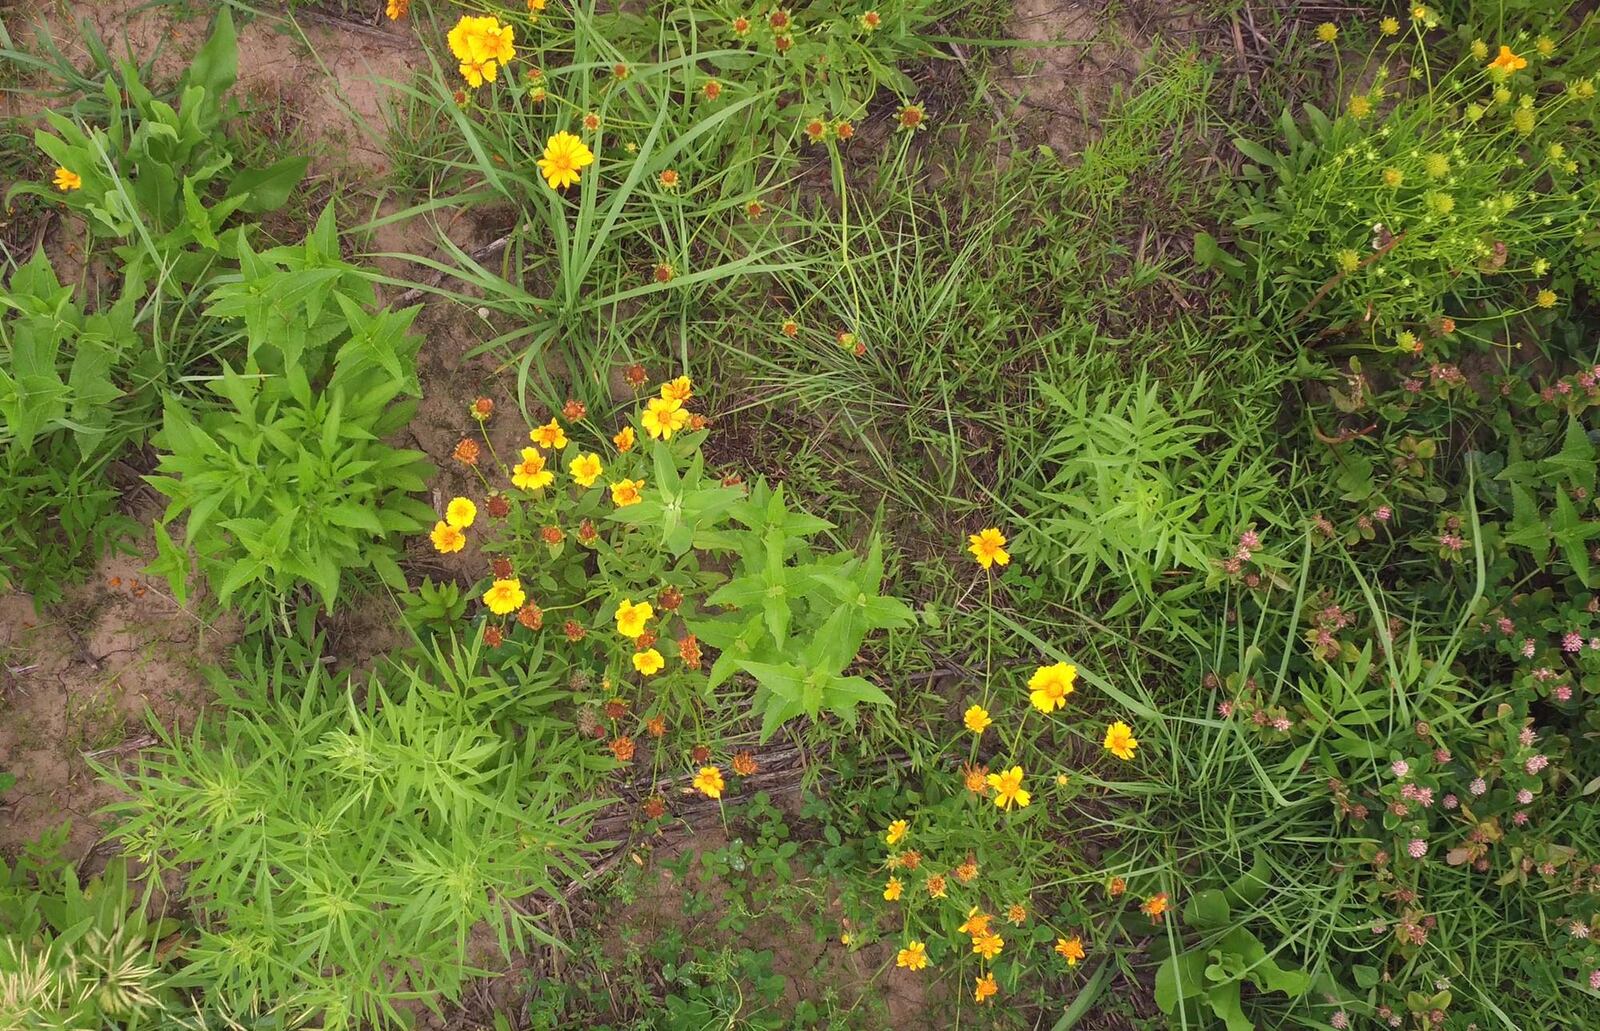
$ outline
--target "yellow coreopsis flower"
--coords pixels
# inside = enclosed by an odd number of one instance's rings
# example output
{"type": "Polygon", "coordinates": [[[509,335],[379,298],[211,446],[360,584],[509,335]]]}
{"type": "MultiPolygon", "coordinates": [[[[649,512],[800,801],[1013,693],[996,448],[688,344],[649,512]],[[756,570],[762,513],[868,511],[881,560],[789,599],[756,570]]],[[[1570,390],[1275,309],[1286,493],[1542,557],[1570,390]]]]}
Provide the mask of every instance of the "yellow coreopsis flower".
{"type": "Polygon", "coordinates": [[[569,471],[576,483],[585,488],[592,487],[605,470],[597,454],[587,453],[576,457],[569,465],[569,471]]]}
{"type": "Polygon", "coordinates": [[[903,883],[896,877],[891,877],[886,884],[881,896],[887,901],[896,901],[901,897],[903,890],[903,883]]]}
{"type": "Polygon", "coordinates": [[[554,474],[547,469],[544,457],[536,448],[521,448],[521,462],[512,468],[512,481],[515,487],[526,490],[539,490],[551,484],[554,480],[554,474]]]}
{"type": "Polygon", "coordinates": [[[455,497],[446,505],[445,520],[449,525],[458,529],[467,529],[473,524],[476,514],[476,506],[472,501],[464,497],[455,497]]]}
{"type": "Polygon", "coordinates": [[[621,635],[636,640],[644,631],[647,623],[654,615],[653,606],[647,601],[636,604],[625,598],[619,604],[615,615],[618,631],[621,635]]]}
{"type": "Polygon", "coordinates": [[[914,940],[909,942],[906,947],[899,950],[896,959],[896,966],[914,971],[920,971],[927,966],[926,950],[925,943],[914,940]]]}
{"type": "Polygon", "coordinates": [[[1046,714],[1065,706],[1067,696],[1074,692],[1077,673],[1075,665],[1059,662],[1050,666],[1039,667],[1030,678],[1028,685],[1032,705],[1046,714]]]}
{"type": "Polygon", "coordinates": [[[1078,935],[1071,938],[1058,938],[1054,947],[1054,951],[1065,959],[1069,967],[1075,966],[1086,957],[1086,953],[1081,939],[1078,935]]]}
{"type": "Polygon", "coordinates": [[[905,838],[909,830],[908,820],[900,819],[891,822],[885,833],[885,840],[886,844],[893,846],[905,838]]]}
{"type": "Polygon", "coordinates": [[[1139,742],[1134,736],[1129,725],[1121,721],[1116,721],[1107,728],[1104,740],[1104,747],[1119,759],[1126,761],[1133,759],[1139,742]]]}
{"type": "Polygon", "coordinates": [[[994,974],[990,972],[975,979],[974,997],[976,1002],[982,1004],[987,1003],[999,990],[994,974]]]}
{"type": "Polygon", "coordinates": [[[685,404],[693,397],[693,387],[692,380],[687,376],[680,376],[675,379],[663,384],[660,390],[660,397],[665,400],[674,401],[680,404],[685,404]]]}
{"type": "Polygon", "coordinates": [[[654,439],[670,440],[673,434],[682,429],[687,423],[690,414],[683,407],[681,402],[658,397],[650,399],[641,418],[641,424],[649,435],[654,439]]]}
{"type": "Polygon", "coordinates": [[[483,596],[483,601],[494,615],[507,615],[519,609],[525,602],[526,596],[518,578],[496,579],[483,596]]]}
{"type": "Polygon", "coordinates": [[[641,502],[644,480],[636,480],[624,479],[610,485],[611,496],[614,504],[618,507],[627,507],[641,502]]]}
{"type": "Polygon", "coordinates": [[[650,648],[632,655],[632,664],[636,671],[646,677],[652,676],[659,672],[665,665],[664,658],[656,648],[650,648]]]}
{"type": "Polygon", "coordinates": [[[967,730],[977,735],[981,735],[985,729],[992,725],[992,720],[989,714],[982,706],[974,704],[963,713],[963,723],[967,730]]]}
{"type": "Polygon", "coordinates": [[[64,192],[82,189],[82,180],[80,175],[73,171],[64,167],[57,167],[54,172],[53,183],[57,189],[64,192]]]}
{"type": "Polygon", "coordinates": [[[1501,45],[1498,54],[1488,65],[1488,70],[1492,73],[1507,75],[1528,67],[1526,59],[1514,53],[1509,46],[1501,45]]]}
{"type": "Polygon", "coordinates": [[[969,535],[969,550],[976,560],[986,570],[995,564],[1006,566],[1011,558],[1005,548],[1008,539],[996,528],[985,528],[977,534],[969,535]]]}
{"type": "Polygon", "coordinates": [[[991,961],[1002,952],[1004,945],[1004,940],[999,934],[987,930],[984,934],[972,937],[972,952],[987,960],[991,961]]]}
{"type": "Polygon", "coordinates": [[[565,432],[556,419],[552,418],[548,423],[534,428],[529,433],[530,441],[541,448],[559,450],[564,448],[567,444],[567,438],[565,432]]]}
{"type": "Polygon", "coordinates": [[[693,780],[693,786],[706,796],[713,799],[720,799],[726,784],[719,767],[708,766],[700,769],[693,780]]]}
{"type": "MultiPolygon", "coordinates": [[[[958,932],[977,938],[989,933],[989,923],[992,918],[990,915],[980,912],[977,907],[973,907],[968,910],[966,921],[958,927],[958,932]]],[[[961,878],[964,884],[969,878],[961,878]]]]}
{"type": "Polygon", "coordinates": [[[625,426],[611,438],[620,453],[626,453],[632,450],[636,441],[635,432],[632,426],[625,426]]]}
{"type": "Polygon", "coordinates": [[[498,77],[498,63],[492,60],[487,61],[463,61],[458,66],[458,71],[468,86],[473,89],[479,88],[486,82],[496,82],[498,77]]]}
{"type": "Polygon", "coordinates": [[[446,521],[437,522],[430,535],[430,539],[437,552],[446,554],[461,551],[466,543],[466,536],[460,528],[451,525],[446,521]]]}
{"type": "Polygon", "coordinates": [[[562,130],[548,139],[541,158],[537,161],[537,166],[550,188],[563,189],[579,182],[581,170],[594,162],[594,155],[579,137],[562,130]]]}
{"type": "Polygon", "coordinates": [[[1020,808],[1027,807],[1031,801],[1031,794],[1022,787],[1024,775],[1021,766],[1015,766],[1009,770],[987,775],[987,783],[996,792],[994,800],[995,804],[1004,810],[1008,810],[1014,804],[1020,808]]]}

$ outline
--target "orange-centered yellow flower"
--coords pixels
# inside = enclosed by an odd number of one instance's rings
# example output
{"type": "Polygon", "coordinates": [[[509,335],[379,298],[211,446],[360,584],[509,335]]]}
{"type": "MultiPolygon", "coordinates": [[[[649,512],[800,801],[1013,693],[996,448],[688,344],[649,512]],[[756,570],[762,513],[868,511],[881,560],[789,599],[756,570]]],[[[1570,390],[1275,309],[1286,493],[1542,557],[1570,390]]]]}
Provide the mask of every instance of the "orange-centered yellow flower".
{"type": "Polygon", "coordinates": [[[612,440],[620,453],[626,453],[632,450],[635,444],[635,432],[632,426],[625,426],[613,436],[612,440]]]}
{"type": "Polygon", "coordinates": [[[1032,675],[1028,683],[1030,700],[1034,707],[1047,714],[1066,705],[1066,697],[1074,691],[1077,672],[1076,667],[1067,663],[1059,662],[1052,665],[1038,668],[1032,675]]]}
{"type": "Polygon", "coordinates": [[[483,596],[483,601],[495,615],[507,615],[519,609],[527,599],[518,578],[496,579],[483,596]]]}
{"type": "Polygon", "coordinates": [[[539,447],[560,450],[566,446],[567,440],[564,430],[553,417],[548,423],[530,430],[530,440],[539,447]]]}
{"type": "Polygon", "coordinates": [[[977,735],[981,735],[992,723],[989,713],[979,705],[974,704],[963,713],[963,722],[966,729],[977,735]]]}
{"type": "Polygon", "coordinates": [[[901,897],[903,890],[903,883],[896,877],[891,877],[886,884],[883,893],[883,898],[888,901],[896,901],[901,897]]]}
{"type": "Polygon", "coordinates": [[[964,923],[958,927],[958,932],[967,934],[975,938],[985,935],[989,932],[989,922],[993,918],[989,915],[981,912],[975,906],[968,910],[967,917],[964,923]]]}
{"type": "Polygon", "coordinates": [[[580,454],[569,464],[569,471],[576,483],[585,488],[592,487],[604,470],[598,455],[592,453],[580,454]]]}
{"type": "Polygon", "coordinates": [[[892,821],[885,833],[885,841],[888,845],[893,846],[905,838],[909,829],[909,822],[903,819],[892,821]]]}
{"type": "Polygon", "coordinates": [[[1104,747],[1116,757],[1125,761],[1132,760],[1139,742],[1133,735],[1131,727],[1122,721],[1116,721],[1108,727],[1104,739],[1104,747]]]}
{"type": "Polygon", "coordinates": [[[581,170],[594,162],[594,155],[578,136],[562,130],[549,138],[537,166],[549,186],[555,189],[563,189],[579,182],[581,170]]]}
{"type": "Polygon", "coordinates": [[[985,569],[989,569],[993,565],[1006,566],[1011,558],[1005,548],[1008,539],[996,528],[987,528],[977,534],[969,535],[969,550],[979,564],[985,569]]]}
{"type": "Polygon", "coordinates": [[[1003,949],[1005,940],[999,935],[991,930],[972,938],[972,952],[990,961],[997,957],[1003,949]]]}
{"type": "Polygon", "coordinates": [[[1501,45],[1498,54],[1488,65],[1489,71],[1508,75],[1527,67],[1527,60],[1514,53],[1507,45],[1501,45]]]}
{"type": "Polygon", "coordinates": [[[475,520],[476,506],[472,501],[464,497],[455,497],[446,505],[445,520],[449,525],[458,529],[464,529],[470,527],[475,520]]]}
{"type": "Polygon", "coordinates": [[[1163,892],[1154,895],[1145,900],[1141,907],[1141,911],[1154,922],[1159,922],[1168,907],[1169,900],[1167,893],[1163,892]]]}
{"type": "Polygon", "coordinates": [[[1085,958],[1086,953],[1080,937],[1074,936],[1070,938],[1058,938],[1054,947],[1054,951],[1065,959],[1069,967],[1074,966],[1085,958]]]}
{"type": "Polygon", "coordinates": [[[663,384],[660,391],[660,397],[665,400],[686,404],[693,396],[693,387],[692,380],[687,376],[680,376],[675,379],[663,384]]]}
{"type": "Polygon", "coordinates": [[[723,775],[718,767],[708,766],[700,769],[693,780],[693,786],[706,796],[713,799],[720,799],[725,786],[723,775]]]}
{"type": "Polygon", "coordinates": [[[636,671],[647,677],[652,676],[659,672],[665,665],[664,658],[658,650],[652,647],[643,651],[636,652],[632,657],[632,664],[636,671]]]}
{"type": "Polygon", "coordinates": [[[615,615],[618,631],[621,635],[635,640],[644,632],[646,624],[654,615],[653,606],[647,601],[636,604],[625,598],[619,604],[615,615]]]}
{"type": "Polygon", "coordinates": [[[916,940],[908,942],[907,946],[898,951],[896,959],[896,966],[914,971],[919,971],[927,967],[926,948],[924,942],[916,940]]]}
{"type": "Polygon", "coordinates": [[[521,448],[522,461],[512,468],[512,481],[515,487],[526,490],[539,490],[551,484],[555,475],[547,469],[544,457],[536,448],[521,448]]]}
{"type": "Polygon", "coordinates": [[[668,440],[688,422],[689,414],[683,407],[681,402],[658,397],[650,399],[641,418],[641,425],[652,438],[668,440]]]}
{"type": "Polygon", "coordinates": [[[1021,808],[1027,807],[1031,800],[1031,794],[1022,787],[1024,774],[1021,766],[1014,766],[1010,770],[988,775],[987,782],[996,793],[994,800],[996,805],[1007,811],[1014,804],[1021,808]]]}
{"type": "Polygon", "coordinates": [[[432,531],[430,537],[432,544],[439,553],[449,553],[461,551],[466,541],[466,536],[460,528],[452,526],[447,521],[438,521],[432,531]]]}
{"type": "Polygon", "coordinates": [[[988,1002],[990,998],[997,994],[999,990],[994,974],[990,972],[975,979],[974,997],[976,1002],[982,1004],[988,1002]]]}
{"type": "Polygon", "coordinates": [[[66,192],[81,189],[82,185],[81,175],[64,167],[57,167],[54,173],[53,182],[59,191],[66,192]]]}
{"type": "Polygon", "coordinates": [[[624,479],[610,485],[611,496],[614,504],[618,507],[627,507],[641,502],[644,485],[644,481],[624,479]]]}

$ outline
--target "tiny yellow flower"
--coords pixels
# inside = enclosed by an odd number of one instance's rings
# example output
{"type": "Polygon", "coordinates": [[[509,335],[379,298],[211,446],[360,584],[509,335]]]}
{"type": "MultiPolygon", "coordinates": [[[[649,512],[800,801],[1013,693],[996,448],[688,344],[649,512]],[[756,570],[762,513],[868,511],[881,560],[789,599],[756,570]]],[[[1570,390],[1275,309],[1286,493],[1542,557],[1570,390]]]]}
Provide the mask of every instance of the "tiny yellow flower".
{"type": "Polygon", "coordinates": [[[720,799],[725,786],[724,779],[719,767],[708,766],[700,768],[693,781],[693,786],[706,796],[713,799],[720,799]]]}
{"type": "Polygon", "coordinates": [[[1441,153],[1434,152],[1425,155],[1423,163],[1426,174],[1433,179],[1442,179],[1450,172],[1450,162],[1448,157],[1441,153]]]}
{"type": "Polygon", "coordinates": [[[1045,714],[1065,706],[1067,696],[1074,692],[1077,671],[1075,666],[1064,662],[1059,662],[1050,666],[1038,668],[1031,676],[1028,684],[1031,704],[1045,714]]]}
{"type": "Polygon", "coordinates": [[[1399,168],[1389,167],[1383,170],[1382,177],[1385,186],[1392,188],[1397,188],[1404,184],[1404,174],[1399,168]]]}
{"type": "Polygon", "coordinates": [[[1131,727],[1122,721],[1116,721],[1107,728],[1103,744],[1105,748],[1118,758],[1125,761],[1132,760],[1139,742],[1133,735],[1131,727]]]}
{"type": "Polygon", "coordinates": [[[613,503],[618,507],[627,507],[641,502],[644,485],[644,480],[636,480],[625,479],[609,485],[613,503]]]}
{"type": "Polygon", "coordinates": [[[638,638],[644,631],[648,622],[654,615],[653,606],[647,601],[636,604],[625,598],[619,603],[615,616],[619,634],[632,639],[638,638]]]}
{"type": "Polygon", "coordinates": [[[1527,64],[1526,59],[1514,53],[1509,46],[1501,45],[1498,54],[1488,65],[1488,70],[1492,73],[1503,75],[1507,75],[1526,68],[1527,64]]]}
{"type": "Polygon", "coordinates": [[[987,1003],[999,990],[994,974],[990,972],[975,978],[974,999],[979,1004],[987,1003]]]}
{"type": "Polygon", "coordinates": [[[519,609],[527,599],[518,578],[496,579],[483,596],[483,601],[494,615],[507,615],[519,609]]]}
{"type": "Polygon", "coordinates": [[[581,170],[594,162],[594,155],[579,137],[562,130],[548,139],[541,158],[537,162],[537,167],[549,186],[554,189],[563,189],[579,182],[581,170]]]}
{"type": "Polygon", "coordinates": [[[659,672],[665,665],[664,658],[658,650],[652,647],[641,652],[636,652],[632,657],[632,664],[636,671],[646,677],[652,676],[659,672]]]}
{"type": "Polygon", "coordinates": [[[649,400],[641,417],[641,424],[649,435],[654,439],[670,440],[673,434],[683,428],[688,422],[689,414],[678,401],[658,397],[649,400]]]}
{"type": "Polygon", "coordinates": [[[885,840],[886,844],[893,846],[905,838],[909,829],[908,821],[902,819],[891,822],[885,833],[885,840]]]}
{"type": "Polygon", "coordinates": [[[977,735],[981,735],[992,723],[989,713],[980,705],[974,704],[963,713],[963,722],[966,729],[977,735]]]}
{"type": "Polygon", "coordinates": [[[896,966],[914,971],[920,971],[927,966],[926,950],[925,943],[913,939],[906,947],[899,950],[896,959],[896,966]]]}
{"type": "Polygon", "coordinates": [[[1025,906],[1019,903],[1012,903],[1007,910],[1007,921],[1014,926],[1020,925],[1027,920],[1027,911],[1025,906]]]}
{"type": "Polygon", "coordinates": [[[1014,804],[1020,808],[1025,808],[1030,804],[1031,794],[1022,787],[1024,775],[1021,766],[1014,766],[1011,770],[987,775],[987,783],[996,793],[994,803],[1003,810],[1008,810],[1014,804]]]}
{"type": "Polygon", "coordinates": [[[977,562],[986,570],[995,564],[1006,566],[1011,558],[1005,548],[1008,539],[996,528],[985,528],[977,534],[969,535],[969,551],[977,562]]]}
{"type": "Polygon", "coordinates": [[[430,535],[430,539],[437,552],[445,554],[461,551],[466,543],[466,536],[460,528],[451,525],[446,521],[437,522],[430,535]]]}
{"type": "Polygon", "coordinates": [[[1336,40],[1339,31],[1337,26],[1330,22],[1325,22],[1318,25],[1315,30],[1317,38],[1323,43],[1330,44],[1336,40]]]}
{"type": "Polygon", "coordinates": [[[65,192],[82,189],[82,177],[75,172],[64,167],[57,167],[54,172],[53,183],[59,191],[65,192]]]}
{"type": "Polygon", "coordinates": [[[1348,106],[1348,110],[1352,117],[1358,120],[1363,119],[1370,115],[1372,111],[1372,102],[1366,95],[1356,95],[1351,98],[1348,106]]]}
{"type": "Polygon", "coordinates": [[[620,453],[626,453],[632,450],[636,441],[635,432],[632,426],[625,426],[611,438],[620,453]]]}
{"type": "Polygon", "coordinates": [[[464,497],[455,497],[446,505],[445,520],[449,525],[458,529],[465,529],[470,527],[474,522],[477,510],[475,504],[470,500],[464,497]]]}
{"type": "Polygon", "coordinates": [[[1004,939],[998,934],[988,930],[984,934],[972,937],[972,952],[989,961],[993,960],[1003,951],[1004,939]]]}
{"type": "Polygon", "coordinates": [[[662,385],[659,396],[664,400],[685,404],[693,398],[693,383],[689,376],[680,376],[662,385]]]}
{"type": "Polygon", "coordinates": [[[521,448],[522,461],[512,468],[512,484],[522,490],[540,490],[554,482],[554,474],[546,468],[546,462],[542,454],[535,448],[521,448]]]}
{"type": "Polygon", "coordinates": [[[569,471],[576,483],[585,488],[592,487],[604,470],[598,455],[591,453],[578,455],[569,465],[569,471]]]}
{"type": "Polygon", "coordinates": [[[1075,966],[1086,957],[1086,953],[1080,936],[1074,936],[1070,938],[1058,938],[1054,947],[1054,951],[1065,959],[1069,967],[1075,966]]]}
{"type": "Polygon", "coordinates": [[[1470,45],[1470,51],[1474,59],[1480,61],[1487,59],[1489,52],[1488,44],[1480,39],[1474,39],[1470,45]]]}
{"type": "Polygon", "coordinates": [[[887,901],[896,901],[901,897],[903,890],[903,883],[896,877],[890,877],[883,890],[882,897],[887,901]]]}
{"type": "Polygon", "coordinates": [[[1535,50],[1542,57],[1548,58],[1554,54],[1556,47],[1555,43],[1548,36],[1540,35],[1535,42],[1535,50]]]}
{"type": "Polygon", "coordinates": [[[1543,289],[1538,292],[1535,301],[1536,305],[1541,308],[1548,309],[1554,307],[1557,301],[1557,296],[1555,292],[1549,289],[1543,289]]]}
{"type": "Polygon", "coordinates": [[[1353,273],[1359,269],[1361,260],[1359,255],[1355,250],[1347,248],[1339,251],[1336,256],[1336,264],[1339,271],[1345,274],[1353,273]]]}
{"type": "Polygon", "coordinates": [[[560,450],[567,446],[567,438],[563,429],[553,417],[548,423],[530,430],[530,440],[540,448],[560,450]]]}
{"type": "Polygon", "coordinates": [[[1390,17],[1384,17],[1379,24],[1379,30],[1382,35],[1389,36],[1396,35],[1399,31],[1399,24],[1396,18],[1390,17]]]}
{"type": "MultiPolygon", "coordinates": [[[[989,933],[989,922],[993,919],[990,915],[980,912],[977,907],[971,907],[968,912],[966,921],[958,927],[958,932],[966,934],[976,938],[989,933]]],[[[965,883],[969,878],[960,878],[965,883]]]]}

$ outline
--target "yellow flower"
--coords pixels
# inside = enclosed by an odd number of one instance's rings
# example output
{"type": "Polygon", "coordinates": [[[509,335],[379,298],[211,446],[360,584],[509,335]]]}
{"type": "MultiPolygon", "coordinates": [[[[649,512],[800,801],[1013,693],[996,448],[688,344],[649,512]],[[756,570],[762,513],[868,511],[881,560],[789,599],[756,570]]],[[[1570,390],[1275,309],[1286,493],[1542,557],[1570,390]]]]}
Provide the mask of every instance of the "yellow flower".
{"type": "Polygon", "coordinates": [[[664,658],[656,648],[650,648],[644,651],[635,653],[632,657],[632,664],[636,671],[646,677],[652,676],[660,671],[665,665],[664,658]]]}
{"type": "Polygon", "coordinates": [[[1070,938],[1058,938],[1054,947],[1054,951],[1065,959],[1069,967],[1075,966],[1086,957],[1086,953],[1080,937],[1074,936],[1070,938]]]}
{"type": "Polygon", "coordinates": [[[483,600],[493,614],[500,615],[507,615],[517,610],[524,604],[526,597],[518,578],[496,579],[483,596],[483,600]]]}
{"type": "Polygon", "coordinates": [[[1382,35],[1389,36],[1397,34],[1399,30],[1399,23],[1394,17],[1384,17],[1379,24],[1379,30],[1382,35]]]}
{"type": "Polygon", "coordinates": [[[536,448],[521,448],[521,462],[512,469],[512,481],[515,487],[526,490],[539,490],[551,484],[555,475],[547,469],[544,457],[536,448]]]}
{"type": "Polygon", "coordinates": [[[1001,936],[991,931],[987,931],[981,935],[974,936],[972,942],[972,952],[987,960],[991,961],[1000,954],[1004,946],[1004,941],[1001,936]]]}
{"type": "Polygon", "coordinates": [[[594,155],[579,137],[562,130],[548,139],[541,158],[537,162],[537,166],[550,188],[561,189],[579,183],[581,170],[594,162],[594,155]]]}
{"type": "Polygon", "coordinates": [[[693,387],[692,380],[687,376],[681,376],[662,385],[660,392],[660,397],[665,400],[685,404],[693,398],[693,387]]]}
{"type": "Polygon", "coordinates": [[[624,479],[610,485],[611,496],[614,504],[618,507],[627,507],[641,502],[644,481],[624,479]]]}
{"type": "Polygon", "coordinates": [[[1411,13],[1411,18],[1416,21],[1422,21],[1426,19],[1430,16],[1430,11],[1426,6],[1420,5],[1412,6],[1411,13]]]}
{"type": "Polygon", "coordinates": [[[1361,260],[1360,255],[1353,249],[1346,248],[1340,250],[1336,255],[1336,265],[1341,273],[1348,274],[1355,272],[1360,268],[1361,260]]]}
{"type": "Polygon", "coordinates": [[[82,189],[82,177],[75,172],[64,167],[58,167],[54,173],[53,183],[60,191],[65,192],[82,189]]]}
{"type": "Polygon", "coordinates": [[[908,943],[906,947],[899,950],[896,959],[896,966],[914,971],[919,971],[927,967],[926,948],[922,941],[913,940],[908,943]]]}
{"type": "Polygon", "coordinates": [[[989,933],[989,923],[992,918],[990,915],[980,912],[977,907],[973,907],[968,910],[966,921],[958,927],[958,932],[970,935],[975,939],[989,933]]]}
{"type": "Polygon", "coordinates": [[[975,983],[974,995],[975,1001],[981,1004],[986,1002],[999,991],[994,974],[990,972],[976,978],[975,983]]]}
{"type": "Polygon", "coordinates": [[[1388,167],[1383,170],[1382,177],[1385,186],[1392,188],[1397,188],[1404,183],[1404,175],[1402,171],[1396,168],[1388,167]]]}
{"type": "Polygon", "coordinates": [[[885,840],[886,844],[893,846],[905,838],[909,829],[909,822],[903,819],[892,821],[885,833],[885,840]]]}
{"type": "Polygon", "coordinates": [[[619,604],[615,615],[618,631],[621,635],[636,640],[644,631],[646,624],[654,615],[653,607],[648,601],[636,604],[625,598],[619,604]]]}
{"type": "Polygon", "coordinates": [[[1116,721],[1108,727],[1104,739],[1104,747],[1118,758],[1125,761],[1133,759],[1137,747],[1139,743],[1133,734],[1130,726],[1123,721],[1116,721]]]}
{"type": "Polygon", "coordinates": [[[1474,39],[1470,45],[1470,51],[1474,59],[1481,61],[1487,59],[1489,51],[1487,43],[1480,39],[1474,39]]]}
{"type": "Polygon", "coordinates": [[[988,712],[979,705],[975,704],[967,709],[963,716],[963,722],[967,730],[977,735],[981,735],[985,729],[992,725],[992,720],[988,712]]]}
{"type": "Polygon", "coordinates": [[[458,70],[468,86],[474,89],[480,88],[486,82],[496,82],[498,75],[498,64],[494,61],[464,61],[459,64],[458,70]]]}
{"type": "Polygon", "coordinates": [[[632,450],[635,445],[635,432],[632,426],[624,426],[612,439],[620,454],[626,453],[632,450]]]}
{"type": "Polygon", "coordinates": [[[1349,114],[1358,120],[1362,119],[1371,114],[1372,108],[1371,100],[1366,95],[1356,95],[1351,98],[1348,106],[1349,114]]]}
{"type": "Polygon", "coordinates": [[[1153,921],[1158,921],[1167,910],[1169,901],[1168,896],[1164,891],[1146,899],[1141,905],[1141,911],[1153,921]]]}
{"type": "Polygon", "coordinates": [[[514,28],[509,25],[502,25],[495,16],[469,16],[461,17],[447,36],[447,43],[453,55],[461,62],[480,62],[491,61],[508,62],[515,58],[514,39],[514,28]]]}
{"type": "Polygon", "coordinates": [[[392,21],[397,21],[406,17],[410,6],[410,0],[387,0],[386,9],[386,16],[392,21]]]}
{"type": "Polygon", "coordinates": [[[1008,539],[996,528],[985,528],[977,534],[969,535],[969,551],[984,569],[989,569],[994,563],[1003,566],[1009,564],[1010,556],[1004,549],[1008,539]]]}
{"type": "Polygon", "coordinates": [[[451,525],[446,521],[438,521],[432,531],[430,537],[432,544],[439,553],[452,553],[462,550],[467,538],[460,528],[451,525]]]}
{"type": "Polygon", "coordinates": [[[1015,766],[1009,770],[987,775],[987,783],[996,791],[995,804],[1004,810],[1008,810],[1014,804],[1021,808],[1027,807],[1032,799],[1030,793],[1022,788],[1024,774],[1021,766],[1015,766]]]}
{"type": "Polygon", "coordinates": [[[641,423],[648,434],[654,439],[670,439],[675,432],[682,429],[688,420],[689,414],[678,401],[661,398],[653,398],[648,401],[646,409],[641,418],[641,423]]]}
{"type": "Polygon", "coordinates": [[[1334,42],[1338,35],[1338,27],[1334,24],[1330,22],[1325,22],[1318,25],[1315,30],[1317,38],[1324,43],[1330,44],[1334,42]]]}
{"type": "Polygon", "coordinates": [[[1535,40],[1535,49],[1541,56],[1547,58],[1553,55],[1555,51],[1555,42],[1546,36],[1542,35],[1535,40]]]}
{"type": "Polygon", "coordinates": [[[567,438],[563,429],[553,417],[549,422],[531,430],[529,435],[532,442],[541,448],[560,450],[567,445],[567,438]]]}
{"type": "Polygon", "coordinates": [[[445,520],[449,525],[458,529],[466,529],[473,524],[476,514],[476,506],[472,501],[464,497],[455,497],[446,505],[445,520]]]}
{"type": "Polygon", "coordinates": [[[1541,289],[1536,296],[1535,302],[1538,307],[1547,309],[1554,307],[1557,301],[1557,296],[1555,292],[1549,289],[1541,289]]]}
{"type": "Polygon", "coordinates": [[[693,786],[706,796],[713,799],[720,799],[725,786],[723,775],[718,767],[708,766],[700,769],[693,780],[693,786]]]}
{"type": "Polygon", "coordinates": [[[1507,75],[1523,69],[1527,67],[1527,61],[1512,51],[1509,46],[1501,45],[1497,56],[1489,63],[1488,70],[1492,73],[1507,75]]]}
{"type": "MultiPolygon", "coordinates": [[[[966,858],[953,872],[957,879],[963,883],[970,883],[978,874],[978,864],[970,852],[966,858]]],[[[968,913],[969,920],[976,911],[975,909],[968,913]]]]}
{"type": "Polygon", "coordinates": [[[1022,904],[1014,903],[1009,906],[1007,910],[1007,920],[1014,926],[1019,925],[1025,921],[1027,917],[1027,910],[1022,904]]]}
{"type": "Polygon", "coordinates": [[[1028,683],[1031,704],[1042,712],[1047,713],[1065,706],[1067,696],[1074,692],[1077,671],[1075,666],[1061,661],[1050,666],[1037,668],[1028,683]]]}
{"type": "Polygon", "coordinates": [[[598,455],[591,453],[578,455],[569,465],[569,470],[575,482],[586,488],[593,486],[604,470],[598,455]]]}
{"type": "Polygon", "coordinates": [[[886,884],[882,894],[884,899],[888,901],[896,901],[900,898],[903,891],[903,883],[896,877],[891,877],[886,884]]]}

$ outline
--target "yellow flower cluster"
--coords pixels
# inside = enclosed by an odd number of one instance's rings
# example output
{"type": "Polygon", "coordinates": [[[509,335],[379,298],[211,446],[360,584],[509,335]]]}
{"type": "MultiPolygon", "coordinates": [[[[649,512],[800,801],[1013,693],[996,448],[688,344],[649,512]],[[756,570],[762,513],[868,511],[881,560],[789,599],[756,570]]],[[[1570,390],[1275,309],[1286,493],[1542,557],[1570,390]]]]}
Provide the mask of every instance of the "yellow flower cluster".
{"type": "Polygon", "coordinates": [[[476,16],[464,15],[446,37],[449,49],[459,62],[458,70],[469,86],[476,89],[485,83],[497,81],[500,66],[509,62],[515,58],[514,27],[502,24],[495,16],[476,16]]]}
{"type": "Polygon", "coordinates": [[[444,519],[436,523],[430,534],[430,539],[435,549],[442,554],[458,552],[464,548],[466,541],[465,530],[474,523],[476,515],[476,505],[470,500],[464,497],[454,497],[447,506],[444,519]]]}

